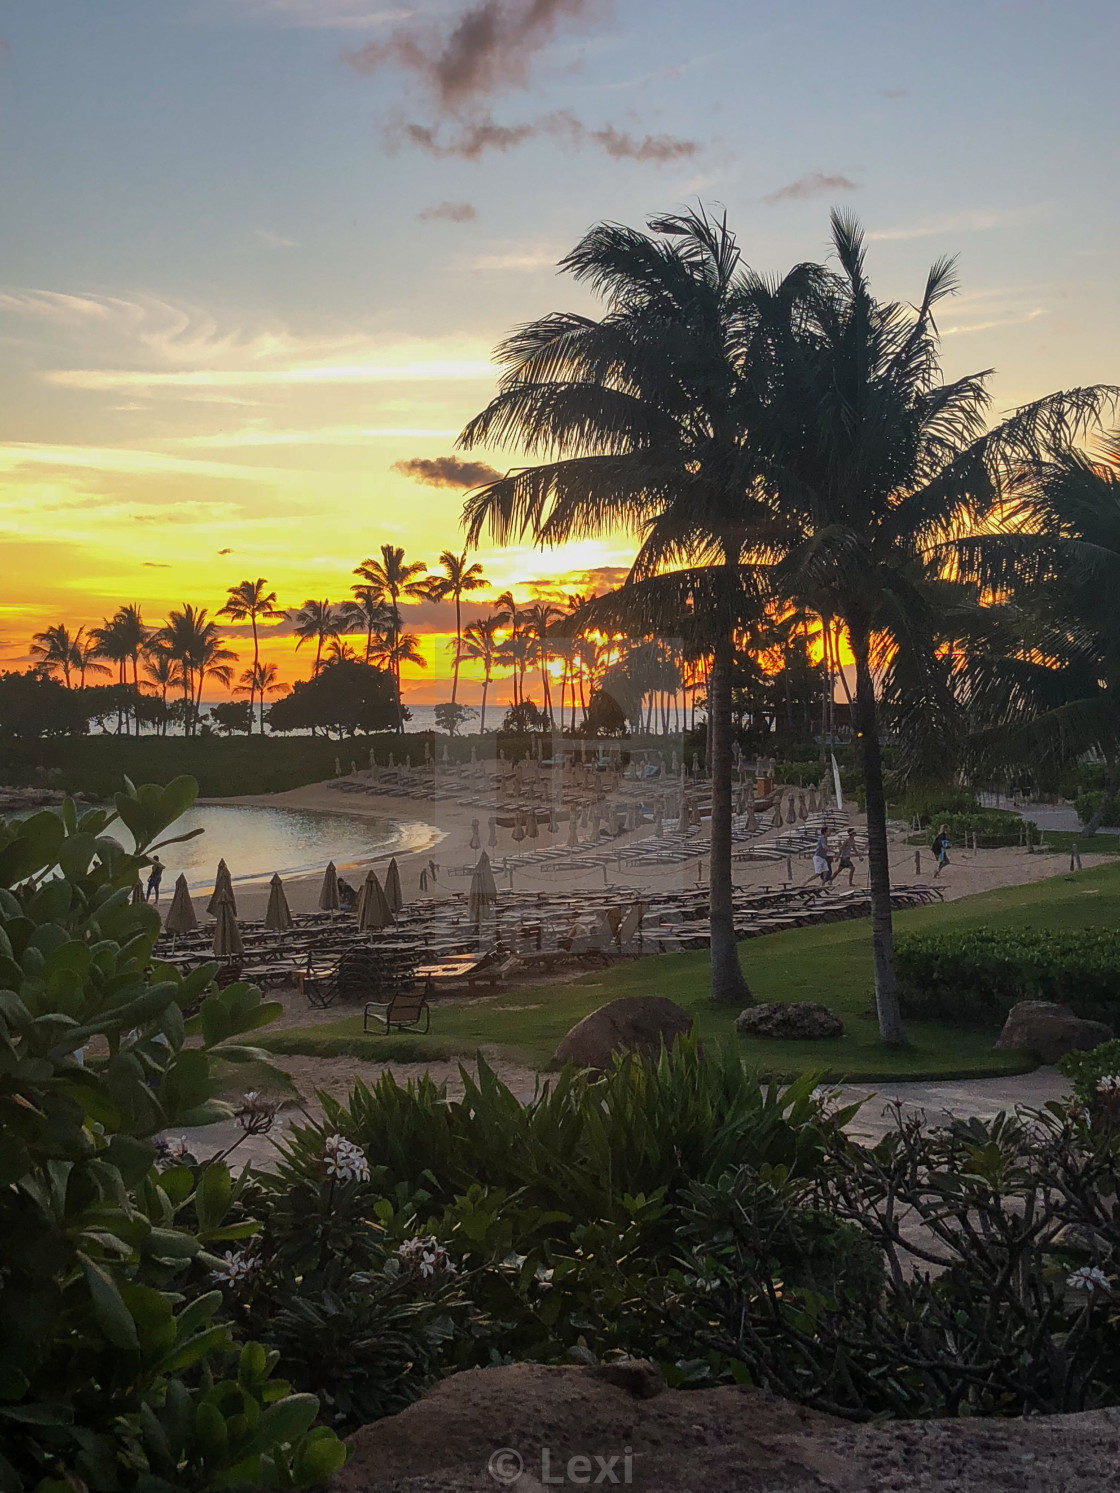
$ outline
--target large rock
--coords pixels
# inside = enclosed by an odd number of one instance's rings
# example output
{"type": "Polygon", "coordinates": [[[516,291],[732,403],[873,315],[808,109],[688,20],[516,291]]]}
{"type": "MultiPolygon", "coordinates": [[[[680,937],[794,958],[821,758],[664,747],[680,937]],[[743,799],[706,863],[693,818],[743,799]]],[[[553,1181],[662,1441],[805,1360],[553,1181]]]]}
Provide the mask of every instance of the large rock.
{"type": "Polygon", "coordinates": [[[329,1484],[330,1493],[493,1493],[501,1487],[527,1493],[560,1486],[628,1487],[639,1493],[990,1493],[1008,1488],[1020,1493],[1095,1493],[1114,1486],[1120,1410],[1014,1420],[963,1419],[854,1425],[796,1406],[749,1386],[665,1392],[643,1399],[585,1369],[522,1364],[460,1373],[436,1385],[424,1399],[395,1416],[364,1427],[349,1438],[350,1460],[329,1484]]]}
{"type": "Polygon", "coordinates": [[[1052,1064],[1070,1051],[1088,1051],[1113,1038],[1115,1032],[1105,1023],[1078,1018],[1069,1008],[1060,1004],[1036,1001],[1022,1001],[1012,1008],[995,1045],[997,1049],[1030,1052],[1043,1063],[1052,1064]]]}
{"type": "Polygon", "coordinates": [[[676,1038],[688,1034],[692,1027],[692,1018],[685,1010],[666,997],[636,996],[615,1000],[591,1013],[570,1030],[558,1046],[555,1056],[557,1062],[599,1069],[609,1069],[615,1052],[634,1051],[657,1054],[662,1044],[669,1048],[676,1038]]]}
{"type": "Polygon", "coordinates": [[[744,1035],[784,1039],[824,1039],[840,1037],[844,1032],[843,1022],[827,1007],[817,1002],[765,1002],[744,1009],[735,1022],[736,1028],[744,1035]]]}

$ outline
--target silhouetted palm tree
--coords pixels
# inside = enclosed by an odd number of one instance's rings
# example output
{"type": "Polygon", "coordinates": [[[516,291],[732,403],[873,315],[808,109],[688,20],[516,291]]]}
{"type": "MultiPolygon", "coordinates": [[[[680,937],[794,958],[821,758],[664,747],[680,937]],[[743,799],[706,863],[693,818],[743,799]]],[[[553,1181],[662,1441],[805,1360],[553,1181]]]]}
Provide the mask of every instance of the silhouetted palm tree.
{"type": "Polygon", "coordinates": [[[364,630],[366,637],[364,661],[368,666],[371,660],[375,632],[390,630],[394,616],[384,601],[384,593],[371,584],[362,584],[351,587],[355,599],[342,603],[339,609],[342,629],[364,630]]]}
{"type": "Polygon", "coordinates": [[[252,722],[252,705],[255,697],[259,702],[259,729],[262,737],[264,733],[264,708],[266,695],[284,693],[287,687],[280,681],[276,665],[270,662],[264,663],[259,661],[243,672],[237,686],[232,692],[236,695],[248,695],[250,707],[250,733],[252,722]]]}
{"type": "Polygon", "coordinates": [[[488,585],[481,563],[467,564],[467,550],[458,555],[449,550],[444,550],[438,558],[444,572],[443,577],[432,577],[428,592],[437,600],[452,598],[455,604],[456,629],[455,633],[453,685],[451,703],[456,703],[459,676],[460,646],[462,637],[461,596],[484,588],[488,585]]]}
{"type": "Polygon", "coordinates": [[[314,639],[316,643],[316,650],[312,677],[316,677],[321,670],[323,646],[326,640],[337,636],[340,622],[339,610],[326,599],[319,601],[309,598],[294,615],[297,651],[307,641],[314,639]]]}
{"type": "MultiPolygon", "coordinates": [[[[401,687],[400,666],[407,656],[397,652],[395,645],[401,634],[402,626],[400,603],[402,598],[420,599],[430,595],[430,582],[426,576],[427,566],[422,562],[406,562],[403,548],[386,544],[380,547],[381,561],[368,558],[355,568],[354,574],[388,598],[392,616],[391,641],[394,646],[389,650],[390,667],[396,681],[399,702],[401,687]]],[[[400,731],[404,727],[403,706],[399,706],[400,731]]]]}
{"type": "Polygon", "coordinates": [[[60,674],[67,689],[73,688],[72,677],[73,670],[81,670],[83,665],[82,640],[82,628],[75,634],[71,634],[67,626],[60,622],[34,635],[30,649],[31,656],[39,659],[38,669],[49,675],[60,674]]]}
{"type": "Polygon", "coordinates": [[[401,665],[407,663],[423,668],[428,666],[419,649],[419,640],[416,634],[391,632],[374,637],[372,659],[378,666],[387,668],[393,676],[397,687],[398,730],[404,732],[404,707],[400,690],[401,665]]]}
{"type": "Polygon", "coordinates": [[[172,610],[162,631],[172,657],[179,664],[180,682],[183,690],[184,728],[188,736],[195,733],[204,685],[207,678],[213,676],[228,685],[232,679],[232,663],[236,661],[237,653],[225,647],[215,622],[207,618],[206,610],[185,603],[182,610],[172,610]]]}
{"type": "Polygon", "coordinates": [[[478,661],[484,666],[484,676],[479,733],[484,734],[487,697],[499,646],[497,637],[501,624],[497,616],[477,620],[466,627],[460,642],[459,653],[461,658],[478,661]]]}
{"type": "MultiPolygon", "coordinates": [[[[227,600],[217,614],[238,622],[251,621],[253,644],[252,674],[255,678],[260,663],[259,652],[258,617],[286,617],[286,611],[277,606],[277,592],[267,590],[268,582],[263,577],[255,580],[245,580],[228,589],[227,600]]],[[[250,718],[252,715],[253,699],[250,695],[250,718]]],[[[262,708],[262,734],[263,730],[263,712],[262,708]]]]}
{"type": "Polygon", "coordinates": [[[561,609],[549,603],[537,602],[522,613],[523,622],[530,640],[531,651],[540,669],[542,684],[542,709],[550,724],[552,717],[552,702],[548,666],[552,656],[549,628],[565,615],[561,609]]]}

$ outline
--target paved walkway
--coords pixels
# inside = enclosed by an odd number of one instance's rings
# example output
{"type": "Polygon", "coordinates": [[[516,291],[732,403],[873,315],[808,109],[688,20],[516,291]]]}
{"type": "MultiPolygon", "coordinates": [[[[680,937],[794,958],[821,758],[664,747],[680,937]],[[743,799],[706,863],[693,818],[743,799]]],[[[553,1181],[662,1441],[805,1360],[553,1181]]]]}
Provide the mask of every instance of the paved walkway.
{"type": "MultiPolygon", "coordinates": [[[[892,1115],[884,1112],[893,1099],[901,1099],[909,1112],[923,1111],[934,1124],[949,1119],[990,1118],[1001,1111],[1020,1106],[1038,1108],[1069,1093],[1069,1082],[1052,1067],[1043,1066],[1030,1073],[985,1079],[846,1085],[840,1091],[842,1103],[865,1101],[848,1129],[852,1137],[866,1144],[875,1144],[893,1125],[892,1115]]],[[[196,1158],[205,1160],[241,1140],[231,1157],[231,1165],[271,1168],[277,1156],[270,1136],[243,1137],[240,1128],[232,1121],[173,1134],[182,1134],[196,1158]]],[[[278,1139],[290,1122],[301,1123],[301,1114],[287,1110],[277,1126],[278,1139]]],[[[531,1095],[519,1095],[524,1102],[531,1095]]]]}

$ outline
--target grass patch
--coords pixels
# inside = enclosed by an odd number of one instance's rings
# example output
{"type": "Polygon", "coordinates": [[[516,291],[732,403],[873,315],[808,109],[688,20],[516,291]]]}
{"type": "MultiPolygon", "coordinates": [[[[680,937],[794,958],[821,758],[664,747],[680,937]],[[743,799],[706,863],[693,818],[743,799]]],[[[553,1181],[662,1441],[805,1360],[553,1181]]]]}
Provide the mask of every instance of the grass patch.
{"type": "MultiPolygon", "coordinates": [[[[872,1014],[870,923],[858,920],[771,935],[739,945],[742,965],[758,1000],[817,1000],[833,1008],[846,1024],[844,1037],[828,1041],[804,1042],[740,1040],[744,1065],[762,1077],[823,1069],[837,1079],[903,1080],[990,1076],[1027,1071],[1035,1065],[1026,1055],[993,1051],[994,1032],[919,1022],[908,1023],[909,1048],[899,1052],[882,1046],[872,1014]]],[[[610,1000],[636,994],[666,995],[694,1014],[702,1041],[715,1042],[733,1032],[734,1009],[714,1007],[708,998],[708,961],[706,951],[628,961],[561,986],[527,987],[476,998],[445,998],[434,1006],[432,1036],[363,1036],[360,1017],[260,1037],[260,1044],[275,1052],[423,1061],[494,1047],[509,1059],[546,1067],[561,1037],[577,1021],[610,1000]]],[[[895,915],[898,931],[962,929],[981,926],[1059,930],[1117,926],[1120,916],[1120,866],[1111,865],[1018,887],[1003,888],[948,904],[914,909],[895,915]]]]}

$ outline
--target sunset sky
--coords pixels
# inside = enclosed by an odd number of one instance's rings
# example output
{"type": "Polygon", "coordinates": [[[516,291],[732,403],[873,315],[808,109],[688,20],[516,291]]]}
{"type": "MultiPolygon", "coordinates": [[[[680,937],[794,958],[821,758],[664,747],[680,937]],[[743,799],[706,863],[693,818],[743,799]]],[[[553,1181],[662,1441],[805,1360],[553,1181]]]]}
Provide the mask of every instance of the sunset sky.
{"type": "MultiPolygon", "coordinates": [[[[1120,380],[1116,69],[1120,16],[1115,0],[765,0],[489,0],[387,5],[361,0],[7,0],[0,53],[0,668],[25,667],[30,633],[55,621],[94,624],[123,601],[138,601],[153,624],[184,600],[216,609],[230,583],[266,575],[286,605],[347,595],[353,566],[387,540],[426,562],[459,543],[460,485],[431,486],[431,469],[407,464],[451,456],[457,431],[493,392],[490,347],[514,324],[557,307],[591,308],[585,293],[555,276],[555,261],[598,218],[640,223],[648,213],[698,201],[726,207],[749,263],[773,272],[826,253],[828,208],[851,207],[869,231],[877,293],[913,300],[932,258],[959,253],[962,292],[940,318],[948,374],[994,366],[997,409],[1066,385],[1120,380]]],[[[631,555],[624,538],[543,555],[520,549],[479,555],[496,588],[603,587],[631,555]]],[[[447,699],[449,606],[411,610],[434,666],[408,686],[414,701],[447,699]]],[[[310,661],[280,635],[265,650],[294,678],[310,661]]],[[[505,467],[516,455],[478,451],[472,458],[505,467]]]]}

